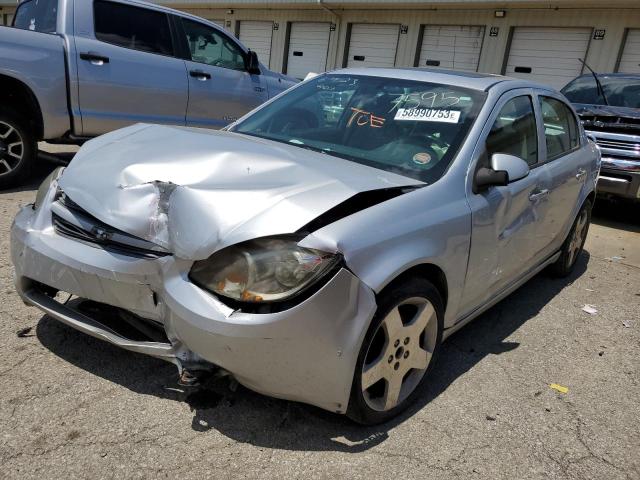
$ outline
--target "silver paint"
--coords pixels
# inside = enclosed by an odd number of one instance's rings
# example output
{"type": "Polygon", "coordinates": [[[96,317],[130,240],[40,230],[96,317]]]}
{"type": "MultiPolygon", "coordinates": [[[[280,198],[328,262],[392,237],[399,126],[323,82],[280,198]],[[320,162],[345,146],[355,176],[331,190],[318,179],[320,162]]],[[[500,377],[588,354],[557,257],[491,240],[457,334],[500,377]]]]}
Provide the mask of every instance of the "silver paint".
{"type": "MultiPolygon", "coordinates": [[[[252,238],[293,232],[358,192],[421,183],[416,180],[300,148],[236,134],[175,127],[138,125],[107,134],[86,144],[59,179],[59,185],[72,200],[101,221],[174,253],[158,259],[137,259],[113,253],[55,234],[50,219],[57,182],[37,212],[26,206],[15,219],[11,245],[17,287],[24,300],[45,310],[52,308],[28,292],[33,279],[82,297],[127,309],[147,318],[162,322],[170,340],[174,364],[203,359],[224,368],[246,386],[269,395],[310,403],[332,411],[345,412],[360,345],[376,308],[376,296],[393,280],[410,269],[426,265],[440,270],[445,277],[448,294],[445,317],[445,337],[462,326],[557,258],[558,252],[583,201],[594,192],[600,163],[600,154],[581,129],[580,147],[559,161],[543,162],[518,181],[477,194],[472,193],[472,180],[485,138],[501,106],[515,95],[548,95],[564,98],[546,87],[502,77],[458,75],[410,70],[369,69],[348,71],[362,75],[390,76],[460,84],[470,88],[487,89],[487,101],[452,165],[442,179],[336,221],[304,237],[300,245],[342,254],[346,267],[309,298],[277,314],[251,314],[234,310],[190,282],[187,275],[194,260],[204,259],[222,248],[252,238]]],[[[546,154],[543,131],[539,125],[539,151],[543,160],[546,154]]]]}

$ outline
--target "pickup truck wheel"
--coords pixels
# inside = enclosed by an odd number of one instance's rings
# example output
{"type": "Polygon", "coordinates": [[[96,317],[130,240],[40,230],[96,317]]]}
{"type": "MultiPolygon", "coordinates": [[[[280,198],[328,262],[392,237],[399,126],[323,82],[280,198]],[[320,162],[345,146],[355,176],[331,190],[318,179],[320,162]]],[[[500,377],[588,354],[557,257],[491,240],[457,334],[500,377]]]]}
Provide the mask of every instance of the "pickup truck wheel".
{"type": "Polygon", "coordinates": [[[590,201],[586,200],[581,208],[561,249],[561,254],[557,261],[551,265],[549,270],[552,276],[561,278],[569,275],[573,270],[585,243],[590,224],[592,205],[590,201]]]}
{"type": "Polygon", "coordinates": [[[28,122],[24,120],[19,116],[12,112],[4,111],[0,111],[0,188],[5,188],[16,185],[27,178],[30,174],[37,155],[37,143],[34,135],[28,126],[28,122]]]}
{"type": "Polygon", "coordinates": [[[437,289],[428,281],[417,277],[388,287],[379,295],[377,311],[365,336],[357,361],[347,415],[356,422],[367,425],[384,422],[399,414],[415,401],[427,379],[439,351],[443,333],[444,311],[442,299],[437,289]]]}

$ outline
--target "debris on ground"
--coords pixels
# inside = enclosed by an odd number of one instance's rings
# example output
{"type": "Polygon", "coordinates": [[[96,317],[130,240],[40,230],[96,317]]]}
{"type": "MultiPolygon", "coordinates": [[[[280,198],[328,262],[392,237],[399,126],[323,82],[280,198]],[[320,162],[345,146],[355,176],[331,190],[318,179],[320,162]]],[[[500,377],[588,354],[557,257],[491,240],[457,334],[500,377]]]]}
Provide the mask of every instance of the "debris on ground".
{"type": "Polygon", "coordinates": [[[487,415],[486,416],[486,420],[491,421],[495,421],[496,419],[496,417],[495,416],[487,415]]]}
{"type": "Polygon", "coordinates": [[[568,393],[569,389],[567,387],[557,384],[554,383],[549,385],[551,389],[553,389],[559,392],[564,394],[568,393]]]}
{"type": "Polygon", "coordinates": [[[30,332],[31,332],[33,327],[28,327],[21,329],[16,332],[17,337],[22,338],[35,336],[32,333],[30,336],[30,332]]]}
{"type": "Polygon", "coordinates": [[[630,328],[632,327],[632,323],[630,321],[626,321],[626,320],[622,322],[622,325],[626,328],[630,328]]]}
{"type": "Polygon", "coordinates": [[[598,312],[594,305],[586,304],[582,307],[582,311],[583,311],[591,315],[596,315],[598,312]]]}

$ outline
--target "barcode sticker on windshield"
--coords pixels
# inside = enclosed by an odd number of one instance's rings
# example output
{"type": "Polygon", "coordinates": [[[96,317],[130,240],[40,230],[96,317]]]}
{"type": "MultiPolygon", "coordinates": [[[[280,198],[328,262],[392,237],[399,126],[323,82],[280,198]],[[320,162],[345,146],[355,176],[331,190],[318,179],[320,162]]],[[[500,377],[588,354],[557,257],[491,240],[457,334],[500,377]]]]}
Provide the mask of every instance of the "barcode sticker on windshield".
{"type": "Polygon", "coordinates": [[[458,110],[423,108],[414,108],[408,109],[399,107],[394,118],[396,120],[426,121],[433,122],[458,123],[460,118],[460,111],[458,110]]]}

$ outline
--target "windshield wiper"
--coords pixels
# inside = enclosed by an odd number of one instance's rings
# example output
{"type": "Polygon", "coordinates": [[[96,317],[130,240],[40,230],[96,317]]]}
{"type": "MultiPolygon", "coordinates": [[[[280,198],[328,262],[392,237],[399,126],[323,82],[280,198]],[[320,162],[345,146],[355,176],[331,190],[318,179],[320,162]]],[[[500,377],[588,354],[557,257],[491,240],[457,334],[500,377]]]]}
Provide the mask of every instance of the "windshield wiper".
{"type": "Polygon", "coordinates": [[[596,73],[584,60],[579,58],[579,59],[586,68],[590,71],[594,78],[599,92],[601,95],[606,105],[608,106],[610,105],[607,98],[601,83],[596,73]]]}

